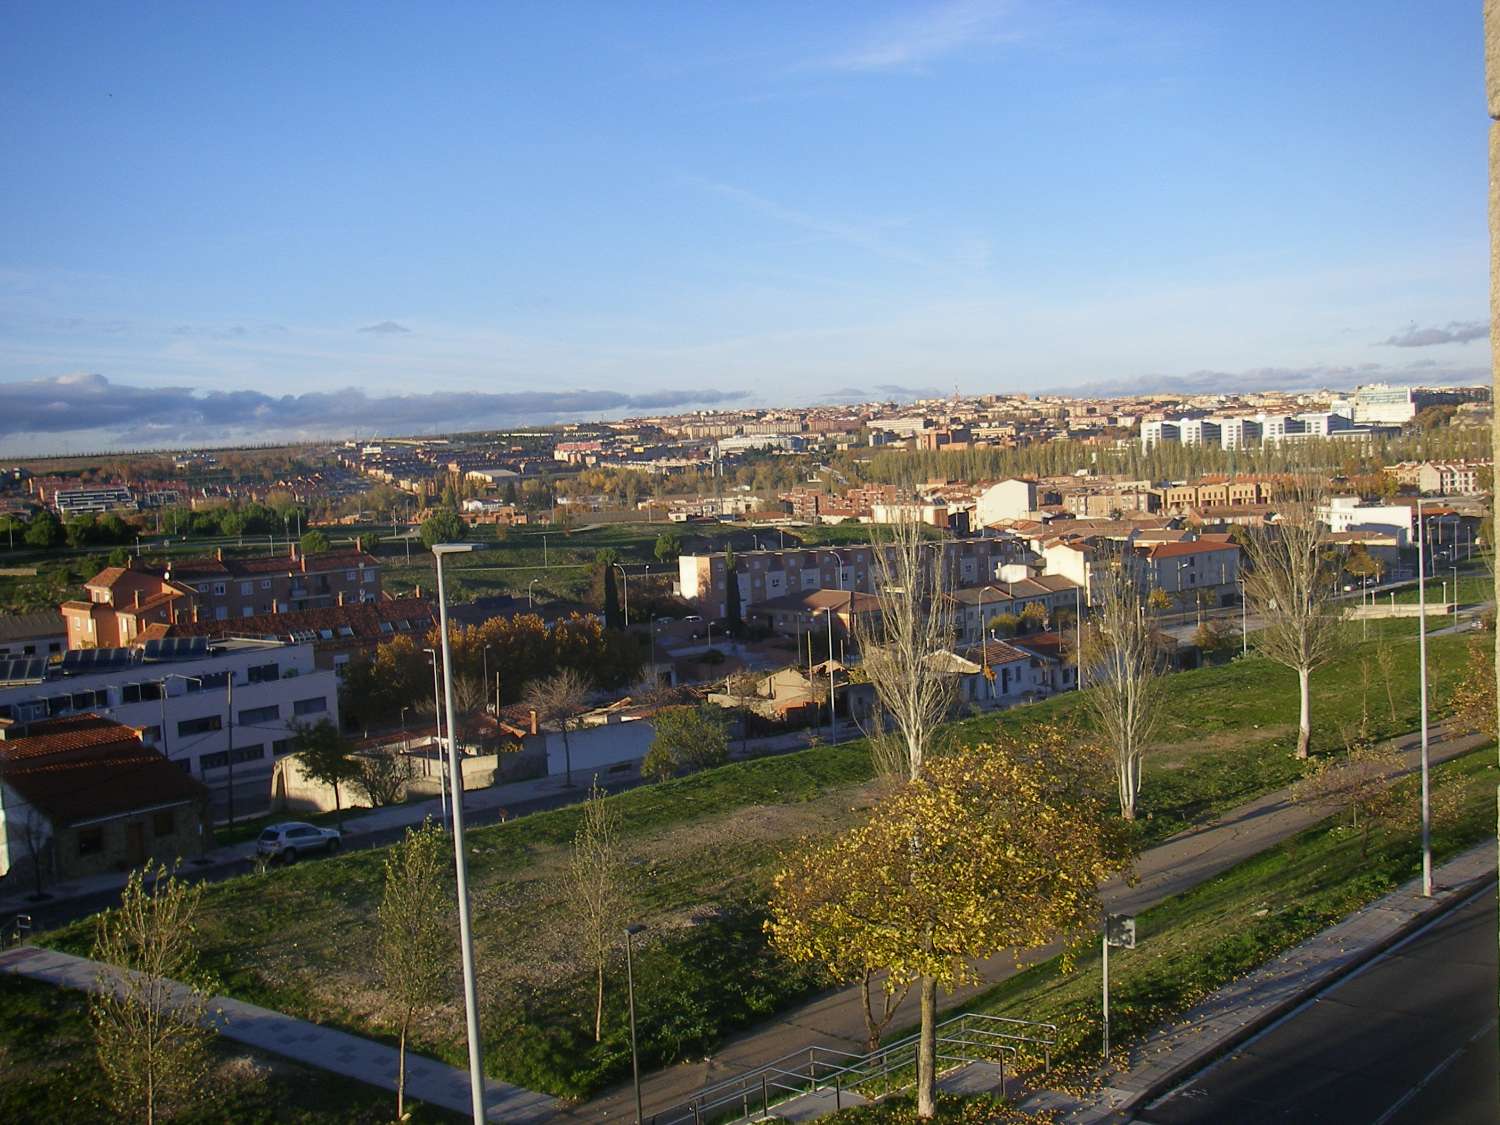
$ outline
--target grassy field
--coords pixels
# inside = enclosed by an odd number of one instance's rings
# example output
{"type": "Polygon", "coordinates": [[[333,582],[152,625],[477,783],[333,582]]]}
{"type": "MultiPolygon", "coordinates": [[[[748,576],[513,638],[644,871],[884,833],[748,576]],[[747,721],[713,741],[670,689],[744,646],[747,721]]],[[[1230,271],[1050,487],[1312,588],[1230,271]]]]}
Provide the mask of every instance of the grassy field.
{"type": "MultiPolygon", "coordinates": [[[[1420,874],[1421,856],[1416,822],[1383,836],[1372,836],[1368,854],[1360,855],[1360,834],[1349,827],[1347,815],[1328,820],[1232,868],[1221,875],[1137,916],[1138,946],[1111,956],[1111,1031],[1116,1046],[1141,1037],[1217,989],[1420,874]]],[[[1097,943],[1089,941],[1068,973],[1057,956],[1022,972],[966,1005],[968,1010],[1058,1023],[1062,1046],[1053,1059],[1087,1070],[1098,1060],[1100,1016],[1100,970],[1097,943]]],[[[1437,862],[1495,835],[1495,788],[1500,779],[1492,746],[1441,765],[1434,770],[1434,803],[1447,811],[1435,819],[1432,843],[1437,862]]],[[[1399,783],[1414,813],[1419,805],[1416,778],[1399,783]]]]}
{"type": "MultiPolygon", "coordinates": [[[[105,1104],[106,1088],[95,1061],[83,994],[8,975],[0,994],[0,1121],[17,1122],[112,1123],[120,1117],[105,1104]]],[[[184,1124],[233,1121],[240,1125],[376,1125],[393,1119],[394,1094],[279,1058],[257,1056],[222,1038],[215,1045],[216,1066],[202,1103],[172,1118],[184,1124]]],[[[456,1122],[463,1118],[433,1107],[417,1105],[411,1122],[456,1122]]]]}
{"type": "MultiPolygon", "coordinates": [[[[639,971],[642,1053],[647,1066],[708,1052],[726,1033],[762,1020],[825,984],[816,972],[790,969],[767,949],[759,928],[769,880],[785,847],[802,836],[832,832],[857,817],[872,774],[866,748],[856,743],[737,764],[613,796],[632,872],[633,916],[650,927],[639,971]]],[[[579,964],[561,880],[579,812],[561,808],[473,832],[470,854],[488,1065],[495,1076],[554,1093],[581,1096],[628,1075],[629,1059],[619,969],[612,970],[604,1042],[593,1043],[586,966],[579,964]]],[[[201,942],[205,964],[233,995],[297,1015],[382,1037],[391,1031],[380,1012],[381,991],[360,951],[371,948],[384,852],[370,850],[217,884],[206,890],[201,942]]],[[[1141,805],[1141,842],[1148,843],[1299,777],[1294,759],[1295,681],[1291,673],[1254,658],[1170,677],[1160,747],[1148,759],[1141,805]]],[[[1371,641],[1313,677],[1316,733],[1326,749],[1366,706],[1378,734],[1411,729],[1415,719],[1415,642],[1409,635],[1381,641],[1394,660],[1389,701],[1371,641]]],[[[994,716],[953,723],[944,732],[950,744],[973,743],[1036,723],[1077,718],[1079,698],[1068,695],[994,716]]],[[[455,1007],[437,1012],[417,1034],[418,1048],[461,1063],[461,1014],[455,1007]]],[[[1463,637],[1442,637],[1430,643],[1435,706],[1440,709],[1465,653],[1463,637]]],[[[53,936],[63,947],[86,952],[92,928],[86,922],[53,936]]]]}

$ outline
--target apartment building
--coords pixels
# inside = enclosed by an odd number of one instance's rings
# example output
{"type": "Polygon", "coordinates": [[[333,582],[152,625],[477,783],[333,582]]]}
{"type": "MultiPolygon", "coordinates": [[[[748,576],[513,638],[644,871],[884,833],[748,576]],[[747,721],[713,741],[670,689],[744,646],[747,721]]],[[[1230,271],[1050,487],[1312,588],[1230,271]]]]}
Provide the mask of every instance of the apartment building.
{"type": "Polygon", "coordinates": [[[226,558],[221,549],[213,557],[152,564],[131,560],[126,567],[107,567],[84,584],[89,600],[65,602],[60,609],[66,621],[69,649],[131,645],[151,624],[174,624],[206,619],[219,621],[380,600],[380,562],[357,545],[355,549],[305,556],[293,545],[288,555],[253,558],[226,558]]]}
{"type": "MultiPolygon", "coordinates": [[[[776,598],[818,590],[876,592],[877,568],[874,545],[753,551],[735,554],[742,609],[776,598]]],[[[725,615],[725,556],[720,554],[682,555],[678,560],[681,597],[699,607],[704,616],[721,617],[725,615]]],[[[998,540],[980,539],[942,542],[941,554],[951,587],[958,588],[989,581],[1006,549],[998,540]]]]}
{"type": "Polygon", "coordinates": [[[144,741],[210,790],[216,820],[226,816],[232,794],[235,816],[262,813],[270,807],[272,769],[276,759],[291,751],[295,724],[340,720],[336,674],[317,667],[313,645],[245,639],[168,638],[133,646],[67,652],[61,664],[50,665],[40,657],[0,666],[0,718],[21,724],[91,713],[140,729],[144,741]]]}
{"type": "Polygon", "coordinates": [[[1407,546],[1413,527],[1413,509],[1407,504],[1366,504],[1358,496],[1332,497],[1318,509],[1317,516],[1335,534],[1355,531],[1394,536],[1399,547],[1407,546]]]}
{"type": "Polygon", "coordinates": [[[53,609],[29,613],[0,616],[0,660],[37,656],[46,657],[60,655],[66,647],[67,629],[61,614],[53,609]]]}
{"type": "Polygon", "coordinates": [[[1223,538],[1216,537],[1132,545],[1131,564],[1142,591],[1161,590],[1178,600],[1183,608],[1191,608],[1191,601],[1202,591],[1207,591],[1214,605],[1233,604],[1236,599],[1240,564],[1240,549],[1236,543],[1223,538]]]}

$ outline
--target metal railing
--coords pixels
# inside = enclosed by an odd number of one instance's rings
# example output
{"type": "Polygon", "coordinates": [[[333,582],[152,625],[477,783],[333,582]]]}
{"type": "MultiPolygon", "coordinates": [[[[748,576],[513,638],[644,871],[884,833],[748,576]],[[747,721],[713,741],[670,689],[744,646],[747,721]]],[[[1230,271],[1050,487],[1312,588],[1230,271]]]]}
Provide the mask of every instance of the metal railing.
{"type": "MultiPolygon", "coordinates": [[[[833,1092],[831,1111],[842,1109],[846,1095],[855,1095],[862,1102],[898,1091],[914,1083],[919,1035],[913,1034],[864,1055],[820,1046],[789,1054],[741,1075],[702,1088],[690,1099],[646,1116],[649,1125],[723,1125],[771,1117],[772,1107],[804,1095],[833,1092]]],[[[1044,1071],[1050,1069],[1050,1054],[1057,1041],[1056,1025],[974,1013],[967,1013],[940,1023],[936,1029],[936,1066],[940,1074],[974,1062],[997,1062],[1003,1094],[1007,1057],[1041,1058],[1044,1071]]]]}

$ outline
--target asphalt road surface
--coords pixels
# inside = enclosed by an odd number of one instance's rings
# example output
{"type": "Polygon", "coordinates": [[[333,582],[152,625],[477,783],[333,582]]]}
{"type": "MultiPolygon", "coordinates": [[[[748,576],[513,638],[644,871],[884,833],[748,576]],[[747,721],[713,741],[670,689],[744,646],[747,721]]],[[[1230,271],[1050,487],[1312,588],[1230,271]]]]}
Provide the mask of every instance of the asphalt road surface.
{"type": "Polygon", "coordinates": [[[1500,1042],[1497,1038],[1497,986],[1496,891],[1491,887],[1314,999],[1145,1109],[1135,1120],[1153,1125],[1196,1123],[1335,1123],[1354,1125],[1494,1125],[1500,1121],[1500,1042]]]}

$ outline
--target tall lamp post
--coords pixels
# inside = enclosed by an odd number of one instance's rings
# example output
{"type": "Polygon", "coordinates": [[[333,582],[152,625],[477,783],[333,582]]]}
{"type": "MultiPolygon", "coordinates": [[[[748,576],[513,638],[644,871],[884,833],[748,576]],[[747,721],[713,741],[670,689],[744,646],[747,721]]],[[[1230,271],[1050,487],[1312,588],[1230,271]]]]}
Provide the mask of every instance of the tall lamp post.
{"type": "Polygon", "coordinates": [[[534,608],[534,595],[533,590],[534,586],[540,579],[533,578],[528,584],[527,590],[528,598],[528,608],[534,608]]]}
{"type": "Polygon", "coordinates": [[[439,664],[437,651],[433,648],[423,648],[432,660],[434,688],[435,744],[438,755],[438,770],[440,783],[441,821],[444,832],[448,830],[446,775],[446,767],[442,757],[443,747],[443,738],[442,705],[439,681],[439,664]]]}
{"type": "Polygon", "coordinates": [[[1430,898],[1433,893],[1430,836],[1430,799],[1426,624],[1425,617],[1425,559],[1422,504],[1420,497],[1416,503],[1418,527],[1419,577],[1419,658],[1421,745],[1421,826],[1423,895],[1430,898]]]}
{"type": "Polygon", "coordinates": [[[635,1104],[637,1125],[641,1125],[643,1118],[636,1031],[635,1002],[633,983],[633,938],[646,930],[642,924],[630,924],[625,930],[627,949],[627,981],[629,1020],[635,1104]]]}
{"type": "Polygon", "coordinates": [[[829,643],[829,690],[830,720],[830,743],[837,743],[836,703],[835,688],[833,628],[832,608],[825,606],[824,611],[827,615],[829,643]]]}
{"type": "Polygon", "coordinates": [[[440,630],[444,673],[444,703],[449,733],[448,762],[454,783],[452,815],[458,905],[473,1119],[476,1125],[485,1122],[484,1086],[475,965],[472,938],[464,836],[461,776],[455,725],[450,637],[448,631],[443,569],[444,555],[473,551],[473,544],[434,544],[432,549],[436,562],[440,630]]]}

